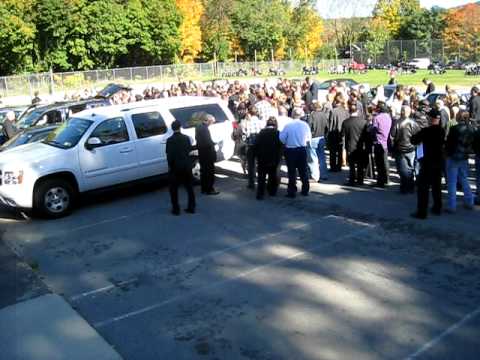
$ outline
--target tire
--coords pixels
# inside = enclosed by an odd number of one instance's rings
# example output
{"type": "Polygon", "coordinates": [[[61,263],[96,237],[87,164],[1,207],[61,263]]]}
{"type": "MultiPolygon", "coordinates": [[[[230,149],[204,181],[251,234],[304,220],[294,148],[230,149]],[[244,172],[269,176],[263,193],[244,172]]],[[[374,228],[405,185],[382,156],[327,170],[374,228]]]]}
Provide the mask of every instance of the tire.
{"type": "Polygon", "coordinates": [[[70,214],[74,206],[76,198],[76,190],[69,181],[62,179],[55,179],[53,178],[44,180],[35,187],[33,200],[35,213],[51,219],[61,218],[70,214]]]}

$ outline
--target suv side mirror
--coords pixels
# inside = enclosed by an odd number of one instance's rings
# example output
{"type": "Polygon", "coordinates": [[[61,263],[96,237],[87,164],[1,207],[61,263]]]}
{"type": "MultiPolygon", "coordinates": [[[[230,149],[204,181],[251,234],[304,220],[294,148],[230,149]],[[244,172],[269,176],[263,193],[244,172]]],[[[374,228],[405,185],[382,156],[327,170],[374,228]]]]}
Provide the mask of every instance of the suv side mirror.
{"type": "Polygon", "coordinates": [[[92,150],[97,147],[101,146],[102,144],[101,140],[97,137],[90,137],[85,144],[85,148],[88,150],[92,150]]]}

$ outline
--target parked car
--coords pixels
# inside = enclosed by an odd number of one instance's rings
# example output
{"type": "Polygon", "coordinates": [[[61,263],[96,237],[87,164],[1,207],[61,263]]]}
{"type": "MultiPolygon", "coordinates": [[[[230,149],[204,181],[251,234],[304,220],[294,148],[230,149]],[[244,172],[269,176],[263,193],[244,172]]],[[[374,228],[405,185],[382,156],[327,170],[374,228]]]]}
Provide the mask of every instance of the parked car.
{"type": "Polygon", "coordinates": [[[465,68],[466,64],[460,61],[450,61],[445,65],[446,69],[455,70],[465,70],[465,68]]]}
{"type": "MultiPolygon", "coordinates": [[[[437,100],[441,100],[445,101],[447,94],[445,91],[434,91],[423,98],[424,100],[428,100],[429,103],[432,108],[435,104],[437,100]]],[[[471,95],[470,96],[470,92],[467,88],[467,90],[457,90],[456,92],[459,97],[460,101],[460,105],[467,105],[471,95]]]]}
{"type": "Polygon", "coordinates": [[[55,130],[59,125],[48,125],[46,126],[37,126],[25,129],[21,131],[2,145],[0,147],[0,152],[12,149],[19,146],[25,145],[30,143],[37,142],[41,141],[47,137],[49,133],[55,130]]]}
{"type": "Polygon", "coordinates": [[[87,109],[111,105],[109,99],[99,98],[90,99],[72,102],[57,102],[49,105],[31,106],[19,119],[17,126],[19,129],[23,129],[39,125],[49,125],[61,123],[68,119],[71,115],[87,109]]]}
{"type": "Polygon", "coordinates": [[[204,112],[212,114],[217,122],[210,127],[212,138],[216,145],[218,161],[230,158],[233,154],[234,143],[231,137],[234,119],[226,104],[217,98],[197,97],[174,97],[169,98],[87,110],[76,114],[49,135],[42,142],[25,145],[0,153],[0,203],[17,208],[32,209],[53,219],[67,215],[73,208],[78,194],[123,183],[166,174],[168,170],[166,155],[166,140],[172,134],[171,125],[175,119],[182,123],[183,132],[193,138],[198,119],[195,115],[204,112]]]}
{"type": "Polygon", "coordinates": [[[321,101],[325,101],[325,100],[330,88],[332,87],[333,82],[336,82],[337,84],[341,82],[345,82],[347,88],[352,88],[356,90],[362,85],[364,85],[366,91],[370,91],[370,87],[368,84],[360,84],[354,80],[346,78],[347,79],[341,78],[337,78],[339,79],[333,79],[325,81],[319,84],[318,89],[318,100],[321,101]]]}
{"type": "Polygon", "coordinates": [[[415,67],[417,69],[422,69],[427,70],[431,63],[430,59],[428,58],[415,58],[408,62],[408,65],[415,67]]]}

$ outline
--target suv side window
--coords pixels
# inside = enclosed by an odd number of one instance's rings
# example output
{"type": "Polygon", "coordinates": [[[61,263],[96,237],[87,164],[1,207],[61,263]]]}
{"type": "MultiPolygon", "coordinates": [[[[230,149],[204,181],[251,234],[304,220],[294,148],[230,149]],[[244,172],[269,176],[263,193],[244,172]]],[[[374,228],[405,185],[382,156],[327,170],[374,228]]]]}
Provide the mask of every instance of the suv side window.
{"type": "Polygon", "coordinates": [[[132,121],[138,138],[141,139],[164,134],[167,132],[167,127],[165,122],[160,113],[156,112],[151,112],[147,113],[137,114],[132,115],[132,121]]]}
{"type": "Polygon", "coordinates": [[[225,122],[228,118],[222,108],[217,104],[207,104],[203,105],[199,105],[187,107],[173,109],[169,110],[175,119],[181,122],[183,128],[190,128],[194,127],[199,124],[199,119],[197,115],[203,112],[213,115],[216,120],[216,123],[220,123],[225,122]]]}
{"type": "Polygon", "coordinates": [[[101,141],[103,146],[116,144],[128,141],[129,137],[127,129],[123,118],[114,118],[105,121],[98,125],[96,129],[91,133],[90,138],[95,137],[99,138],[101,141]]]}

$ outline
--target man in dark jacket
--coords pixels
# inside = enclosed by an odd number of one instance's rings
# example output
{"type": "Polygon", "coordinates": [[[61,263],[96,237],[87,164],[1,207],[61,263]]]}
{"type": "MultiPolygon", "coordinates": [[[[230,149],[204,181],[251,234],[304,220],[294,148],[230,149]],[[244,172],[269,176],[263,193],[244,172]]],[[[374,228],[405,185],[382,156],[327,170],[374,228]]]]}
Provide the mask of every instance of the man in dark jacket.
{"type": "Polygon", "coordinates": [[[480,89],[476,86],[472,88],[471,93],[471,97],[469,101],[469,106],[470,118],[476,122],[478,127],[479,125],[480,127],[480,89]]]}
{"type": "Polygon", "coordinates": [[[341,170],[343,159],[343,144],[341,135],[342,123],[351,116],[346,108],[346,100],[343,95],[344,94],[338,93],[334,101],[334,108],[330,114],[328,130],[328,141],[327,141],[330,154],[330,172],[340,172],[341,170]]]}
{"type": "Polygon", "coordinates": [[[277,192],[279,184],[279,169],[282,153],[282,144],[279,138],[279,132],[277,129],[277,121],[274,117],[270,117],[267,122],[266,127],[255,137],[254,152],[258,162],[258,177],[257,194],[256,198],[261,201],[264,197],[266,178],[268,174],[268,180],[267,189],[270,196],[275,196],[277,192]]]}
{"type": "Polygon", "coordinates": [[[434,83],[430,80],[424,77],[423,82],[427,87],[426,89],[425,96],[426,96],[435,91],[435,87],[434,83]]]}
{"type": "Polygon", "coordinates": [[[410,118],[411,112],[411,107],[404,105],[401,110],[401,116],[400,121],[396,123],[392,130],[390,135],[393,146],[393,154],[396,162],[397,170],[400,176],[400,191],[402,194],[409,193],[413,193],[415,189],[414,177],[415,147],[411,142],[412,136],[421,129],[416,122],[410,118]]]}
{"type": "Polygon", "coordinates": [[[310,159],[309,163],[310,175],[315,181],[324,180],[328,180],[328,172],[325,153],[326,138],[328,131],[328,124],[330,112],[327,108],[322,106],[319,102],[315,102],[312,104],[313,110],[308,118],[308,122],[310,126],[312,135],[312,140],[310,144],[310,148],[308,150],[310,154],[310,159]]]}
{"type": "Polygon", "coordinates": [[[213,141],[208,127],[215,122],[215,118],[209,114],[204,113],[199,115],[202,122],[195,128],[195,135],[199,158],[201,183],[201,193],[208,195],[217,195],[220,193],[214,189],[215,173],[215,168],[216,154],[215,145],[213,141]]]}
{"type": "Polygon", "coordinates": [[[345,140],[345,145],[347,156],[347,160],[350,170],[349,179],[346,185],[350,186],[363,185],[364,179],[364,171],[367,158],[365,139],[366,141],[367,122],[364,117],[359,114],[356,99],[354,99],[349,101],[349,105],[350,117],[342,123],[342,136],[345,140]]]}
{"type": "Polygon", "coordinates": [[[475,203],[476,205],[480,205],[480,127],[478,124],[477,127],[474,138],[473,144],[473,148],[475,155],[475,161],[476,181],[476,196],[475,203]]]}
{"type": "Polygon", "coordinates": [[[474,152],[473,147],[474,139],[476,130],[469,118],[469,114],[467,111],[459,112],[458,120],[458,124],[452,127],[447,137],[446,146],[446,151],[447,159],[446,164],[448,192],[448,205],[447,212],[452,213],[456,212],[456,204],[457,182],[459,182],[464,193],[464,207],[468,209],[473,209],[474,199],[468,179],[469,165],[468,163],[469,157],[474,152]]]}
{"type": "Polygon", "coordinates": [[[195,211],[195,196],[193,188],[192,161],[190,154],[192,150],[192,145],[189,137],[180,132],[181,125],[179,121],[174,121],[172,124],[173,135],[167,139],[166,148],[167,159],[169,168],[169,185],[172,207],[172,214],[178,216],[180,213],[180,209],[178,199],[178,187],[182,184],[184,185],[188,195],[188,206],[185,211],[193,214],[195,211]]]}
{"type": "Polygon", "coordinates": [[[412,144],[417,145],[422,145],[418,155],[420,165],[420,169],[418,179],[418,192],[417,211],[411,216],[420,219],[424,219],[427,217],[430,187],[432,189],[433,205],[432,212],[437,215],[441,214],[442,207],[441,186],[441,180],[444,167],[444,156],[445,132],[440,123],[440,114],[437,110],[433,110],[429,113],[430,121],[430,126],[424,128],[412,136],[412,144]]]}

